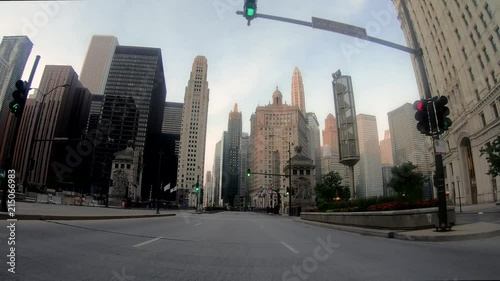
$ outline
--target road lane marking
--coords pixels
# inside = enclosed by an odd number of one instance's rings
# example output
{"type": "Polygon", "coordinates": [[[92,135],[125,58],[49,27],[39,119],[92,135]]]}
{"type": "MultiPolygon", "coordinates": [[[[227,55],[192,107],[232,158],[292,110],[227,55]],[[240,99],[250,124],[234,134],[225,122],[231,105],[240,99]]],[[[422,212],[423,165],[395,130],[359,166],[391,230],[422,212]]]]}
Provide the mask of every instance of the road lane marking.
{"type": "Polygon", "coordinates": [[[133,246],[135,247],[140,247],[150,243],[154,242],[163,238],[164,237],[159,237],[152,239],[135,245],[133,246]]]}
{"type": "Polygon", "coordinates": [[[296,254],[299,254],[299,252],[292,247],[286,243],[282,241],[281,244],[282,244],[291,251],[296,254]]]}
{"type": "Polygon", "coordinates": [[[201,225],[203,223],[196,223],[198,224],[194,225],[196,227],[201,225]]]}

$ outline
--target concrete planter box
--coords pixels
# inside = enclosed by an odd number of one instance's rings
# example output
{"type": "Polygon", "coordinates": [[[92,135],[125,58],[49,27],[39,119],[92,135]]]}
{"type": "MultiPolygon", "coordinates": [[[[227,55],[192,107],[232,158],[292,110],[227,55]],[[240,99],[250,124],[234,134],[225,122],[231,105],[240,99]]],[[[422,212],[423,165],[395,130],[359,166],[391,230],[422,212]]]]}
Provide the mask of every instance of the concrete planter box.
{"type": "MultiPolygon", "coordinates": [[[[403,229],[408,230],[415,229],[432,228],[438,225],[438,207],[431,207],[433,208],[412,209],[408,210],[388,211],[360,212],[340,212],[330,213],[304,212],[300,214],[301,219],[306,220],[326,223],[373,228],[392,229],[403,229]]],[[[448,224],[455,225],[455,213],[454,206],[447,206],[448,216],[448,224]]]]}

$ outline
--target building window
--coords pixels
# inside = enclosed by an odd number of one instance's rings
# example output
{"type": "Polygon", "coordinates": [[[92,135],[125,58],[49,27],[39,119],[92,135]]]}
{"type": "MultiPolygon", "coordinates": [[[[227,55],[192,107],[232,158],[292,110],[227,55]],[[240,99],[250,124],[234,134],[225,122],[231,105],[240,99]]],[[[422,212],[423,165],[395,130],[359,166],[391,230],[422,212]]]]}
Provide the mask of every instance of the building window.
{"type": "Polygon", "coordinates": [[[473,34],[471,31],[470,35],[471,41],[472,41],[474,46],[478,45],[477,44],[473,36],[473,34]]]}
{"type": "Polygon", "coordinates": [[[493,19],[493,12],[491,8],[488,4],[487,2],[484,7],[490,18],[491,19],[493,19]]]}
{"type": "Polygon", "coordinates": [[[452,18],[451,12],[448,12],[448,15],[452,23],[454,23],[453,16],[452,18]]]}
{"type": "Polygon", "coordinates": [[[468,20],[467,22],[466,18],[464,14],[462,14],[462,18],[466,26],[468,26],[468,20]]]}
{"type": "Polygon", "coordinates": [[[494,70],[492,70],[490,74],[491,74],[492,80],[494,83],[492,84],[496,85],[498,81],[497,80],[494,70]]]}
{"type": "Polygon", "coordinates": [[[477,0],[473,0],[474,6],[477,7],[477,0]]]}
{"type": "Polygon", "coordinates": [[[482,69],[486,68],[485,67],[483,62],[482,59],[481,55],[478,55],[477,57],[482,69]]]}
{"type": "Polygon", "coordinates": [[[474,25],[474,29],[478,38],[480,39],[481,37],[480,33],[478,29],[477,25],[474,25]]]}
{"type": "Polygon", "coordinates": [[[469,66],[468,71],[470,75],[471,80],[474,81],[475,81],[474,74],[473,76],[472,70],[469,66]]]}
{"type": "Polygon", "coordinates": [[[495,119],[499,117],[499,114],[496,103],[494,102],[490,105],[492,110],[492,111],[495,118],[495,119]]]}
{"type": "Polygon", "coordinates": [[[468,5],[466,5],[465,8],[468,14],[469,18],[473,17],[472,16],[472,14],[471,13],[468,5]]]}
{"type": "Polygon", "coordinates": [[[460,4],[458,0],[455,0],[455,2],[458,8],[460,8],[460,4]]]}
{"type": "Polygon", "coordinates": [[[491,86],[489,82],[490,82],[488,77],[486,77],[485,80],[485,82],[487,86],[488,90],[491,90],[492,87],[491,86]]]}
{"type": "Polygon", "coordinates": [[[495,31],[499,40],[500,40],[500,29],[498,25],[495,29],[495,31]]]}
{"type": "Polygon", "coordinates": [[[484,113],[481,113],[480,116],[483,127],[486,126],[486,121],[484,113]]]}
{"type": "Polygon", "coordinates": [[[452,177],[454,174],[453,165],[454,164],[450,163],[450,170],[452,177]]]}
{"type": "Polygon", "coordinates": [[[493,52],[497,52],[497,47],[495,42],[494,41],[493,36],[490,36],[489,39],[491,45],[493,50],[495,51],[493,52]]]}
{"type": "Polygon", "coordinates": [[[481,21],[482,21],[485,28],[487,27],[487,23],[484,17],[483,13],[481,13],[480,16],[481,21]]]}
{"type": "Polygon", "coordinates": [[[462,47],[462,52],[465,59],[466,61],[468,58],[467,54],[465,48],[466,47],[462,47]]]}
{"type": "Polygon", "coordinates": [[[482,50],[487,62],[490,62],[490,58],[488,54],[485,46],[483,46],[482,50]]]}
{"type": "Polygon", "coordinates": [[[458,31],[458,29],[455,29],[455,32],[457,37],[460,42],[461,38],[461,37],[458,31]]]}

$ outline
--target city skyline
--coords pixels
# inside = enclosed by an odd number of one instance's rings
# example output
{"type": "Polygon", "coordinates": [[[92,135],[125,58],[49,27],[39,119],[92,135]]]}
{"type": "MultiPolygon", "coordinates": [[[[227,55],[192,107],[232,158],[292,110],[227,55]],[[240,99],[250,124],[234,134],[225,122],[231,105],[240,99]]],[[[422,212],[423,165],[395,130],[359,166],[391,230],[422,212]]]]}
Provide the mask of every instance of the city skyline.
{"type": "MultiPolygon", "coordinates": [[[[22,79],[26,80],[35,55],[39,54],[42,58],[33,85],[38,86],[44,65],[71,65],[79,75],[92,36],[100,34],[114,35],[122,45],[156,47],[162,49],[169,102],[182,102],[185,86],[193,57],[200,55],[206,56],[211,70],[208,77],[212,94],[209,109],[205,164],[205,171],[211,170],[215,146],[225,128],[225,119],[235,103],[239,103],[243,121],[243,132],[250,132],[250,117],[257,107],[268,104],[273,91],[277,85],[283,93],[283,100],[288,104],[292,103],[290,78],[296,66],[301,70],[307,108],[316,114],[319,120],[324,120],[330,112],[335,115],[331,82],[331,74],[338,69],[352,77],[358,113],[376,115],[380,140],[388,127],[387,113],[406,102],[411,102],[418,98],[417,88],[410,55],[338,34],[275,22],[257,18],[248,28],[244,19],[236,15],[234,11],[242,9],[242,3],[221,0],[202,4],[187,0],[177,4],[167,3],[151,3],[147,5],[131,2],[127,8],[120,8],[121,18],[105,13],[116,8],[112,2],[53,2],[50,7],[42,3],[1,3],[5,8],[0,14],[9,23],[4,29],[5,35],[27,35],[35,43],[22,79]],[[6,12],[21,7],[26,11],[25,19],[14,17],[6,12]],[[143,36],[152,27],[162,26],[163,36],[143,36]],[[189,14],[205,18],[204,24],[182,18],[189,14]],[[136,16],[145,9],[153,13],[146,21],[136,16]],[[86,20],[87,14],[103,14],[90,24],[86,20]],[[43,15],[49,19],[43,24],[37,22],[35,15],[43,15]],[[177,12],[170,17],[158,16],[161,11],[177,12]],[[194,32],[198,34],[195,39],[185,35],[194,32]],[[207,44],[196,44],[197,40],[209,42],[207,44]],[[80,30],[75,34],[71,29],[80,30]],[[67,37],[60,34],[72,34],[67,37]],[[249,42],[254,47],[248,48],[249,42]]],[[[367,28],[368,35],[406,45],[392,2],[387,0],[342,3],[343,9],[335,9],[336,5],[330,1],[319,1],[313,4],[305,4],[299,1],[259,1],[259,12],[310,21],[311,16],[334,20],[367,28]],[[292,9],[293,5],[302,9],[292,9]]]]}

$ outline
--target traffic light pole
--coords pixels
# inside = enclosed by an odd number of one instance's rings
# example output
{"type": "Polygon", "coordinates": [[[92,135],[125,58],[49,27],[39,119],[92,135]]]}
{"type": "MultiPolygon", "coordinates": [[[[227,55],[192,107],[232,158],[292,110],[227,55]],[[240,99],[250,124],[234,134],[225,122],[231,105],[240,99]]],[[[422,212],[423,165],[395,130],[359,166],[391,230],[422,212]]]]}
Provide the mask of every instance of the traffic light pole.
{"type": "MultiPolygon", "coordinates": [[[[255,13],[252,18],[261,18],[300,25],[324,30],[349,36],[354,37],[403,51],[414,55],[417,62],[425,97],[428,101],[432,99],[429,83],[423,60],[423,52],[419,45],[413,25],[410,19],[408,10],[406,4],[406,0],[401,0],[401,6],[409,28],[412,44],[415,48],[411,48],[377,38],[367,36],[365,30],[355,26],[340,23],[323,19],[313,18],[313,22],[308,22],[269,15],[255,13]]],[[[436,170],[435,174],[434,183],[438,193],[438,203],[439,209],[438,213],[440,230],[444,231],[451,228],[448,224],[447,219],[447,215],[446,198],[444,184],[444,173],[442,156],[435,151],[435,145],[433,145],[434,149],[436,170]]],[[[437,126],[433,127],[431,122],[431,129],[433,132],[433,141],[439,140],[439,135],[437,126]]],[[[245,16],[244,11],[237,11],[236,14],[245,16]]]]}
{"type": "MultiPolygon", "coordinates": [[[[14,118],[13,125],[14,125],[13,132],[8,142],[7,155],[4,168],[5,172],[5,176],[2,182],[2,201],[0,207],[0,211],[4,212],[8,212],[7,202],[9,186],[8,181],[8,176],[10,170],[14,170],[13,163],[13,158],[17,142],[17,140],[21,119],[21,117],[17,118],[15,117],[11,117],[14,118]]],[[[27,98],[28,89],[30,88],[40,59],[40,55],[37,55],[27,84],[27,88],[25,94],[25,98],[27,98]]],[[[20,178],[17,174],[15,178],[20,178]]]]}

